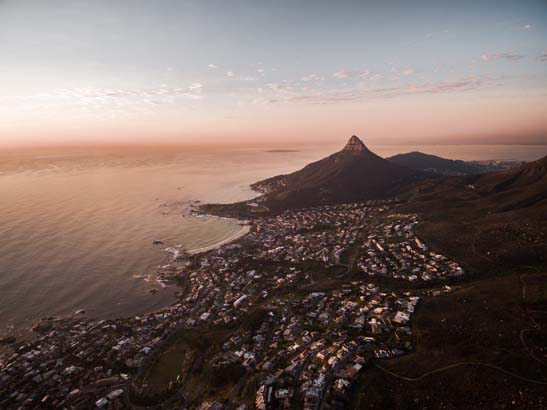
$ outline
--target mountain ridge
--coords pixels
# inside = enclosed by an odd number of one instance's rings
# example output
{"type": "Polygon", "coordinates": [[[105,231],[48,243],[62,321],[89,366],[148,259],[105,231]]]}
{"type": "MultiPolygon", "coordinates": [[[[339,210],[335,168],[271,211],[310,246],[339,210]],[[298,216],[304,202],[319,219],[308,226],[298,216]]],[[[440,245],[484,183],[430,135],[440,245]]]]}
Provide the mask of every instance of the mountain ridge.
{"type": "Polygon", "coordinates": [[[434,247],[460,261],[470,269],[479,272],[506,270],[515,269],[520,266],[539,266],[543,269],[547,269],[547,191],[547,156],[538,160],[524,164],[517,168],[502,171],[458,177],[445,177],[424,182],[415,190],[404,195],[405,203],[403,211],[420,214],[424,221],[419,228],[421,235],[434,247]]]}
{"type": "Polygon", "coordinates": [[[400,154],[385,158],[390,162],[413,169],[448,176],[458,176],[491,172],[504,170],[522,164],[517,162],[508,161],[501,163],[489,163],[485,164],[474,161],[453,160],[444,158],[437,156],[416,151],[400,154]]]}

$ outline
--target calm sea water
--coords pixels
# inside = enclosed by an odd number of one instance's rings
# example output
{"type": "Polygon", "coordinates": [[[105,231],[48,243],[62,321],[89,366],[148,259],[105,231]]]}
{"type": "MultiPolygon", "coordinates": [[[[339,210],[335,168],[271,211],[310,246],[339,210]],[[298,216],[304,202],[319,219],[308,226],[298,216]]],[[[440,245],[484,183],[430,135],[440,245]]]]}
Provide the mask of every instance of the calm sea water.
{"type": "MultiPolygon", "coordinates": [[[[84,308],[87,315],[97,317],[119,317],[143,313],[173,303],[176,288],[168,287],[155,294],[148,293],[151,288],[159,288],[154,278],[157,268],[170,257],[151,242],[156,239],[164,240],[167,245],[180,245],[189,250],[215,244],[237,233],[241,228],[239,221],[216,218],[197,218],[189,215],[189,201],[226,202],[248,199],[255,194],[248,187],[252,182],[281,173],[291,172],[340,148],[333,145],[291,147],[295,152],[268,152],[263,148],[190,148],[186,147],[76,148],[0,151],[0,333],[21,333],[42,317],[69,314],[84,308]]],[[[379,146],[370,145],[371,149],[384,156],[415,150],[466,160],[535,160],[547,154],[547,146],[379,146]]]]}

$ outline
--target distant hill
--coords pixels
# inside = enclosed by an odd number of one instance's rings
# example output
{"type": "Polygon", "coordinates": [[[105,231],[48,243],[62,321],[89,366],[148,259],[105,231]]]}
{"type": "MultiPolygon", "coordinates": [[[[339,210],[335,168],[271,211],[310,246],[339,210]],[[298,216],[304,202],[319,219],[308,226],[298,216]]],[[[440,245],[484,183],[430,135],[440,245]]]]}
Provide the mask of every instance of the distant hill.
{"type": "Polygon", "coordinates": [[[281,175],[255,183],[251,187],[256,190],[264,193],[263,202],[270,210],[275,210],[324,204],[348,202],[362,200],[383,198],[395,195],[402,189],[406,188],[410,185],[431,177],[430,173],[407,168],[386,160],[371,152],[358,137],[352,136],[342,150],[314,163],[309,164],[302,169],[291,174],[281,175]]]}
{"type": "Polygon", "coordinates": [[[399,154],[385,159],[395,164],[416,170],[429,172],[441,175],[458,176],[484,173],[502,170],[518,165],[518,163],[512,162],[490,162],[486,163],[470,162],[459,160],[453,160],[440,157],[415,151],[403,154],[399,154]]]}

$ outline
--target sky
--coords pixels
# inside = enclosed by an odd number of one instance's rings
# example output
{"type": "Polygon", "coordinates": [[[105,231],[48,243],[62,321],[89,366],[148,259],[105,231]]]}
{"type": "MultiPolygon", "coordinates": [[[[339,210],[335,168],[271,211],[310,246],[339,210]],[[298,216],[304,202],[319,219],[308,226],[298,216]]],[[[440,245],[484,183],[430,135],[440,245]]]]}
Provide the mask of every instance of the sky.
{"type": "Polygon", "coordinates": [[[180,1],[168,0],[0,0],[0,146],[38,144],[178,142],[182,143],[317,142],[337,140],[355,134],[377,143],[547,143],[547,1],[463,1],[213,0],[180,1]]]}

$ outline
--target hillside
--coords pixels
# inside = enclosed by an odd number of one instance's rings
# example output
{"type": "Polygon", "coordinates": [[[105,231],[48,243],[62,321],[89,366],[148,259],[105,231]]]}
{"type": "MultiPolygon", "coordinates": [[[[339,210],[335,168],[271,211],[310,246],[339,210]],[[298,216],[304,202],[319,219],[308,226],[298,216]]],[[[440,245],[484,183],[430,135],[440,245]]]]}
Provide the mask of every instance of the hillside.
{"type": "Polygon", "coordinates": [[[291,174],[277,176],[253,184],[252,188],[264,193],[263,203],[271,210],[276,210],[324,204],[349,202],[361,200],[384,198],[395,195],[402,190],[417,182],[432,177],[429,173],[410,169],[388,161],[371,152],[358,137],[352,136],[342,150],[316,162],[309,164],[302,169],[291,174]]]}
{"type": "Polygon", "coordinates": [[[420,213],[426,221],[420,226],[423,236],[439,249],[444,251],[468,266],[474,271],[493,271],[502,269],[507,271],[523,265],[545,267],[547,250],[547,156],[537,161],[526,164],[518,168],[500,172],[460,177],[448,177],[426,182],[408,195],[405,211],[420,213]]]}
{"type": "Polygon", "coordinates": [[[459,176],[484,173],[502,170],[509,167],[518,164],[515,162],[506,162],[501,164],[496,162],[488,163],[482,163],[470,161],[455,160],[447,159],[433,155],[427,154],[420,152],[408,152],[410,153],[400,154],[387,158],[389,162],[415,170],[429,172],[442,175],[453,176],[459,176]]]}
{"type": "Polygon", "coordinates": [[[351,408],[366,409],[411,409],[464,408],[468,409],[507,408],[534,409],[543,408],[545,401],[545,372],[547,325],[545,312],[547,301],[547,157],[539,160],[508,171],[462,177],[449,177],[427,182],[409,194],[401,212],[418,212],[422,221],[417,227],[417,232],[433,249],[459,261],[466,271],[466,279],[454,287],[454,292],[441,296],[424,298],[413,320],[413,328],[419,340],[416,351],[406,356],[385,362],[364,374],[351,408]]]}

